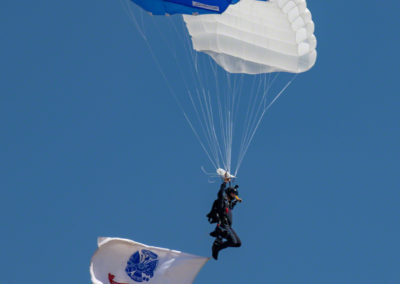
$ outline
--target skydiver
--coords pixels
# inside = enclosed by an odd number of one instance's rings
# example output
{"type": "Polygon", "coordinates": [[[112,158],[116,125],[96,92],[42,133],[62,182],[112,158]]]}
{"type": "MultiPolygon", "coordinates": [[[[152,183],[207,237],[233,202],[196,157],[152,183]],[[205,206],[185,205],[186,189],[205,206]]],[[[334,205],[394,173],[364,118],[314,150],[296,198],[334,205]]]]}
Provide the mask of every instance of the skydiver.
{"type": "Polygon", "coordinates": [[[217,217],[217,225],[214,231],[209,234],[216,238],[212,246],[212,256],[216,261],[218,258],[219,251],[228,247],[241,247],[241,241],[232,227],[232,210],[238,202],[242,201],[238,196],[238,185],[233,187],[229,186],[228,189],[226,186],[227,182],[231,182],[231,178],[225,176],[224,180],[220,187],[218,194],[218,199],[214,202],[212,211],[215,210],[217,217]]]}

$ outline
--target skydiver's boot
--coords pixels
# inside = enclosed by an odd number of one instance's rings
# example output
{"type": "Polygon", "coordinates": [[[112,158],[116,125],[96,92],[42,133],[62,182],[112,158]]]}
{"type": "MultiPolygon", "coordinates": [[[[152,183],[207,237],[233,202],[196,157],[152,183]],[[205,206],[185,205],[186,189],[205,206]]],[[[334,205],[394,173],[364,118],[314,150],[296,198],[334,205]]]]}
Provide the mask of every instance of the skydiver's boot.
{"type": "Polygon", "coordinates": [[[218,260],[218,255],[221,248],[221,244],[222,242],[221,240],[217,238],[214,242],[212,248],[212,257],[216,260],[218,260]]]}
{"type": "Polygon", "coordinates": [[[211,236],[217,238],[221,237],[221,231],[219,227],[219,225],[217,225],[214,231],[209,234],[211,236]]]}
{"type": "Polygon", "coordinates": [[[218,233],[217,230],[212,231],[214,232],[210,232],[210,234],[208,234],[212,237],[216,237],[214,238],[218,237],[218,233]]]}

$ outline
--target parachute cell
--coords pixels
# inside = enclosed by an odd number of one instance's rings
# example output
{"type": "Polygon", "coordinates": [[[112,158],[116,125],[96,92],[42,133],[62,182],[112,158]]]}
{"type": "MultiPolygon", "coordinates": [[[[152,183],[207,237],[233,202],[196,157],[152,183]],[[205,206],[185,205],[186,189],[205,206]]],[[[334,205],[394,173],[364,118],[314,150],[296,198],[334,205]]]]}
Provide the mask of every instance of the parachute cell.
{"type": "Polygon", "coordinates": [[[256,74],[282,71],[293,73],[299,73],[309,70],[315,63],[317,55],[316,50],[316,39],[314,35],[314,25],[310,12],[307,8],[305,0],[272,0],[268,1],[250,0],[241,0],[238,4],[229,6],[222,15],[206,15],[196,16],[184,15],[184,20],[192,40],[194,50],[206,53],[214,59],[216,63],[231,73],[241,73],[256,74]]]}
{"type": "Polygon", "coordinates": [[[220,13],[224,12],[229,5],[237,2],[240,0],[198,0],[194,1],[190,0],[130,0],[132,1],[147,11],[155,15],[176,14],[201,14],[220,13]]]}

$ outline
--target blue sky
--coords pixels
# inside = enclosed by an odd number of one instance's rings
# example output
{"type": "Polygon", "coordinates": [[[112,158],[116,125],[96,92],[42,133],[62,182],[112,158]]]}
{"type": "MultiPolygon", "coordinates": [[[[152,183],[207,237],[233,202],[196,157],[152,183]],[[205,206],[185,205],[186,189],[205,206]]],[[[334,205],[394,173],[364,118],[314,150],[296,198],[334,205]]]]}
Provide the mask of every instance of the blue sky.
{"type": "MultiPolygon", "coordinates": [[[[209,184],[200,167],[210,165],[168,90],[146,45],[118,1],[40,1],[19,3],[6,0],[1,11],[0,125],[1,251],[1,274],[3,283],[90,283],[88,268],[98,236],[116,236],[209,257],[212,240],[208,235],[212,228],[205,218],[217,191],[217,184],[209,184]]],[[[315,20],[319,56],[315,68],[299,77],[286,93],[268,112],[242,165],[239,183],[244,202],[235,209],[234,227],[244,243],[241,248],[223,251],[218,262],[210,260],[194,283],[400,283],[400,227],[399,193],[400,127],[398,77],[400,41],[398,29],[398,1],[311,1],[307,3],[315,20]]]]}

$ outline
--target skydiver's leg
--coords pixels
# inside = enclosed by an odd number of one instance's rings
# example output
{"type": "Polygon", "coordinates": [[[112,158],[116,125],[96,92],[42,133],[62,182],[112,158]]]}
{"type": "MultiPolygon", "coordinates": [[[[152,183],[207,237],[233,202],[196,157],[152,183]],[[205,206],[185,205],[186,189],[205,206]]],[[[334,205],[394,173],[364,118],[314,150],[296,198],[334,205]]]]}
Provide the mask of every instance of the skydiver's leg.
{"type": "Polygon", "coordinates": [[[213,244],[212,249],[212,255],[217,261],[218,257],[219,251],[228,247],[240,247],[241,245],[241,241],[234,230],[230,227],[224,227],[223,237],[227,239],[224,243],[221,234],[217,237],[213,244]]]}
{"type": "Polygon", "coordinates": [[[217,225],[214,230],[214,231],[210,233],[210,237],[211,236],[216,238],[221,235],[219,227],[219,225],[217,225]]]}
{"type": "Polygon", "coordinates": [[[223,240],[221,236],[219,235],[217,236],[212,246],[212,256],[216,261],[218,258],[218,254],[221,248],[220,248],[223,242],[223,240]]]}
{"type": "Polygon", "coordinates": [[[237,234],[236,233],[233,229],[234,228],[230,228],[230,232],[229,234],[230,238],[228,238],[228,241],[230,241],[230,246],[233,247],[240,247],[241,245],[241,241],[237,234]]]}
{"type": "Polygon", "coordinates": [[[239,237],[237,235],[235,231],[231,227],[227,227],[226,230],[226,237],[227,241],[223,242],[220,247],[220,249],[223,249],[227,247],[240,247],[241,245],[241,241],[239,237]]]}

